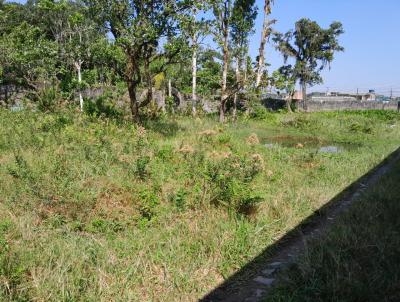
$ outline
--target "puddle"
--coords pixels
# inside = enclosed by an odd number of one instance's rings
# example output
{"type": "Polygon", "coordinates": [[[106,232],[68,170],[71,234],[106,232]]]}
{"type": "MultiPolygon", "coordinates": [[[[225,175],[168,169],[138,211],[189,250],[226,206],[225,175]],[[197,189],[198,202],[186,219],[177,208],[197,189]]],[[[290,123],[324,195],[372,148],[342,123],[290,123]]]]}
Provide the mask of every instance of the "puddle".
{"type": "Polygon", "coordinates": [[[362,146],[356,143],[346,142],[341,142],[329,141],[316,137],[304,137],[292,136],[288,135],[286,136],[275,136],[262,138],[261,141],[265,147],[270,149],[278,146],[290,148],[299,148],[316,149],[320,153],[338,153],[342,152],[346,150],[352,150],[362,146]]]}
{"type": "Polygon", "coordinates": [[[269,137],[262,139],[262,141],[267,148],[271,148],[277,145],[285,147],[297,147],[301,146],[305,148],[318,148],[323,146],[327,144],[327,142],[318,138],[314,137],[307,137],[285,136],[276,136],[274,137],[269,137]]]}
{"type": "Polygon", "coordinates": [[[320,153],[338,153],[342,152],[342,149],[340,147],[334,146],[323,146],[325,147],[321,147],[318,151],[320,153]]]}

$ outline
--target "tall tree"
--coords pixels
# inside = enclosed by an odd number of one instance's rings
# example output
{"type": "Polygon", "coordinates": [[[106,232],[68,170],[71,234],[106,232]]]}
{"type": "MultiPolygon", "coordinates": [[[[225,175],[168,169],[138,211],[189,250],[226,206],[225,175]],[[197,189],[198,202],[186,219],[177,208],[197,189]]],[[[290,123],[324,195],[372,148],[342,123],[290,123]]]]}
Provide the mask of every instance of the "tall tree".
{"type": "Polygon", "coordinates": [[[256,85],[257,89],[260,85],[262,80],[262,76],[264,72],[265,64],[265,47],[268,40],[272,32],[271,24],[272,25],[277,21],[272,19],[270,21],[269,17],[271,13],[272,9],[272,5],[274,2],[274,0],[265,0],[264,7],[264,15],[263,26],[261,36],[261,40],[259,50],[257,66],[256,85]]]}
{"type": "Polygon", "coordinates": [[[83,111],[82,81],[82,67],[85,62],[89,60],[91,54],[90,50],[95,40],[99,38],[94,28],[94,25],[89,18],[87,18],[84,14],[80,12],[76,12],[68,18],[68,27],[66,45],[66,57],[68,61],[72,64],[76,71],[77,75],[77,80],[80,110],[83,111]]]}
{"type": "Polygon", "coordinates": [[[200,45],[202,41],[206,36],[208,32],[209,22],[203,18],[199,18],[199,13],[206,11],[208,8],[208,1],[203,0],[201,1],[193,1],[189,14],[185,16],[180,20],[181,26],[180,26],[183,32],[187,37],[189,41],[189,46],[191,50],[191,54],[192,88],[192,114],[195,115],[196,114],[197,94],[197,88],[198,54],[200,45]]]}
{"type": "Polygon", "coordinates": [[[229,37],[230,33],[230,25],[232,14],[232,0],[214,0],[212,4],[213,13],[215,18],[214,38],[221,48],[223,57],[222,62],[221,94],[220,106],[219,111],[219,120],[222,124],[225,120],[226,105],[229,97],[227,89],[227,82],[228,72],[230,61],[229,37]]]}
{"type": "MultiPolygon", "coordinates": [[[[236,0],[234,4],[231,25],[231,32],[232,48],[235,59],[236,91],[240,91],[242,90],[245,78],[242,73],[245,68],[244,64],[246,64],[246,59],[248,55],[249,43],[249,36],[254,33],[254,25],[257,14],[257,8],[255,4],[255,0],[236,0]]],[[[236,117],[238,93],[234,92],[234,101],[233,116],[236,117]]]]}
{"type": "Polygon", "coordinates": [[[322,28],[314,21],[304,18],[296,22],[295,29],[284,34],[280,33],[274,33],[274,41],[278,50],[283,54],[286,63],[289,58],[293,58],[295,62],[293,69],[294,78],[299,81],[302,87],[304,111],[308,109],[307,102],[307,85],[314,85],[323,81],[319,73],[333,61],[335,52],[344,51],[344,48],[339,44],[338,37],[344,33],[343,27],[340,22],[334,22],[326,29],[322,28]]]}

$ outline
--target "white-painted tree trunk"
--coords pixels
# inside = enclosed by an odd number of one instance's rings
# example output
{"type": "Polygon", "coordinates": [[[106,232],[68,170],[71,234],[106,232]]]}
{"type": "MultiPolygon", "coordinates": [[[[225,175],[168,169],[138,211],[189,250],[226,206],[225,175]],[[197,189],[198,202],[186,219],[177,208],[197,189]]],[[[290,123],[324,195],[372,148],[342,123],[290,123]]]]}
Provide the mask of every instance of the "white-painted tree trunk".
{"type": "Polygon", "coordinates": [[[172,83],[170,78],[168,81],[168,97],[171,98],[172,96],[172,83]]]}
{"type": "Polygon", "coordinates": [[[81,61],[77,61],[79,62],[75,62],[75,66],[77,70],[78,82],[79,87],[78,90],[79,95],[79,99],[80,109],[82,113],[83,111],[83,98],[81,89],[82,79],[81,69],[82,63],[81,61]]]}
{"type": "Polygon", "coordinates": [[[194,117],[196,115],[197,95],[197,51],[196,46],[193,47],[192,62],[192,113],[194,117]]]}
{"type": "MultiPolygon", "coordinates": [[[[241,61],[239,57],[237,57],[236,61],[235,74],[236,74],[237,90],[240,91],[241,89],[241,80],[240,69],[241,61]]],[[[237,106],[238,96],[238,92],[235,92],[234,96],[233,111],[233,119],[236,120],[237,114],[237,106]]]]}

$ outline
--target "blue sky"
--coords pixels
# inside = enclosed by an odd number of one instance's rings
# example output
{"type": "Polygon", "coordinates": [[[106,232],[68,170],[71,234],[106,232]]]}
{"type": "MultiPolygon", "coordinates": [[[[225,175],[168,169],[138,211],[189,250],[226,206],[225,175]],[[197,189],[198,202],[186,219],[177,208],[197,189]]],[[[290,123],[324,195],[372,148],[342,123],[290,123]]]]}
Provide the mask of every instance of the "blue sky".
{"type": "MultiPolygon", "coordinates": [[[[337,54],[330,70],[323,71],[324,84],[313,88],[312,90],[333,91],[339,90],[352,92],[359,88],[361,92],[373,88],[379,93],[389,94],[392,88],[394,95],[400,95],[400,0],[383,0],[379,1],[367,0],[276,0],[273,9],[272,17],[279,20],[274,29],[284,32],[294,27],[294,22],[303,17],[307,17],[318,22],[321,26],[326,27],[333,21],[341,21],[346,32],[340,39],[341,43],[345,48],[345,52],[337,54]]],[[[263,0],[256,0],[260,9],[257,21],[257,31],[251,40],[251,53],[254,57],[257,53],[262,23],[262,10],[263,0]]],[[[275,69],[283,64],[281,55],[269,47],[266,54],[267,60],[271,65],[270,69],[275,69]]]]}
{"type": "MultiPolygon", "coordinates": [[[[337,91],[356,92],[357,88],[362,92],[373,88],[379,93],[389,95],[392,88],[394,95],[400,95],[400,0],[383,0],[379,1],[371,0],[276,0],[271,17],[278,20],[275,29],[279,31],[284,32],[294,27],[294,23],[302,17],[306,17],[316,21],[323,27],[327,27],[333,21],[339,21],[343,23],[345,33],[340,39],[341,43],[345,48],[345,52],[337,54],[330,70],[323,71],[324,84],[313,87],[310,91],[337,91]]],[[[251,39],[250,52],[253,57],[257,55],[261,33],[264,0],[256,0],[259,7],[259,12],[256,24],[256,32],[251,39]]],[[[272,71],[280,67],[283,63],[282,56],[269,45],[266,54],[267,62],[271,64],[268,70],[272,71]]],[[[16,0],[21,3],[25,0],[16,0]]]]}

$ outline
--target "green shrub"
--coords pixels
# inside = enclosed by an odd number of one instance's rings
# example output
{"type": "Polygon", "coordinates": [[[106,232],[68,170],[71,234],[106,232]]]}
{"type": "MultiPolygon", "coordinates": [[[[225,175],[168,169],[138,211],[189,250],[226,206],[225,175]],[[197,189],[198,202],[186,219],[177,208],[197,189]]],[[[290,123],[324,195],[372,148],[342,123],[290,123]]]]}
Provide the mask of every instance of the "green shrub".
{"type": "Polygon", "coordinates": [[[149,174],[148,167],[149,162],[150,164],[150,157],[145,155],[146,156],[140,156],[136,161],[136,166],[135,173],[141,180],[145,180],[149,174]]]}
{"type": "Polygon", "coordinates": [[[140,206],[139,211],[142,217],[147,220],[151,220],[156,214],[157,212],[157,208],[160,203],[158,198],[156,194],[154,192],[146,190],[142,190],[139,195],[141,200],[140,201],[140,206]]]}
{"type": "Polygon", "coordinates": [[[370,134],[374,131],[373,130],[372,126],[366,124],[356,123],[352,123],[349,128],[351,132],[359,133],[363,133],[370,134]]]}
{"type": "Polygon", "coordinates": [[[221,205],[242,214],[252,214],[255,210],[257,204],[263,200],[262,196],[253,183],[256,177],[263,169],[263,165],[262,158],[258,155],[247,156],[249,158],[241,158],[237,156],[231,156],[225,155],[223,159],[209,160],[206,165],[205,177],[212,192],[211,202],[216,205],[221,205]]]}
{"type": "Polygon", "coordinates": [[[15,160],[14,164],[10,165],[8,168],[8,173],[15,178],[21,179],[24,180],[31,180],[34,178],[32,172],[23,156],[19,154],[15,154],[15,160]]]}
{"type": "Polygon", "coordinates": [[[122,116],[122,112],[116,108],[115,104],[109,95],[105,94],[105,95],[98,97],[97,98],[93,100],[89,99],[85,99],[84,104],[84,110],[88,115],[98,117],[102,117],[111,118],[119,120],[122,116]]]}
{"type": "Polygon", "coordinates": [[[276,120],[276,118],[273,113],[272,113],[266,108],[260,104],[253,106],[250,116],[252,119],[259,120],[276,120]]]}
{"type": "Polygon", "coordinates": [[[171,198],[171,201],[176,208],[180,211],[181,211],[185,210],[187,202],[187,197],[188,193],[183,189],[179,189],[171,198]]]}
{"type": "Polygon", "coordinates": [[[51,112],[55,111],[56,108],[60,98],[59,94],[55,86],[45,88],[39,92],[37,96],[36,95],[37,107],[38,109],[43,112],[51,112]]]}

